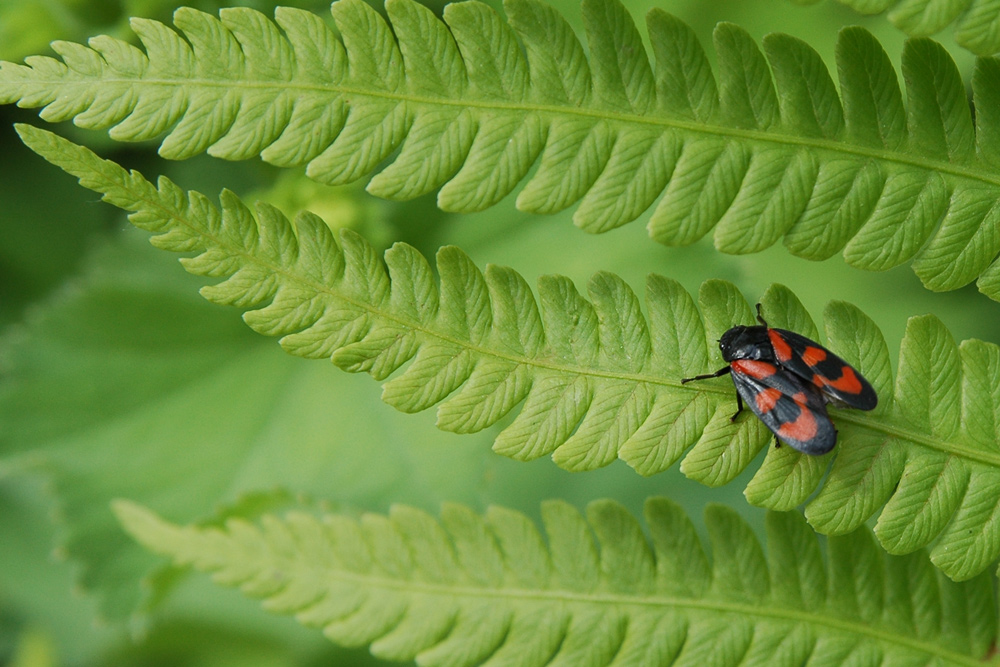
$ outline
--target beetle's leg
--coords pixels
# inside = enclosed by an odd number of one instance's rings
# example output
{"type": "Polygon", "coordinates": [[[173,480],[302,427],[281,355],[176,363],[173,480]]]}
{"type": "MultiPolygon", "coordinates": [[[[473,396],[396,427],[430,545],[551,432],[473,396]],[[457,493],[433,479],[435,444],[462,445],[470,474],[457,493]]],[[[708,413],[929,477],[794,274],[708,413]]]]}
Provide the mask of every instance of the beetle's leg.
{"type": "Polygon", "coordinates": [[[727,365],[714,373],[695,376],[690,378],[684,378],[680,380],[682,384],[692,381],[708,379],[722,376],[731,372],[731,367],[727,365]]]}
{"type": "Polygon", "coordinates": [[[737,392],[736,396],[737,398],[738,408],[736,412],[731,416],[730,421],[734,422],[742,411],[744,406],[741,395],[737,392]]]}

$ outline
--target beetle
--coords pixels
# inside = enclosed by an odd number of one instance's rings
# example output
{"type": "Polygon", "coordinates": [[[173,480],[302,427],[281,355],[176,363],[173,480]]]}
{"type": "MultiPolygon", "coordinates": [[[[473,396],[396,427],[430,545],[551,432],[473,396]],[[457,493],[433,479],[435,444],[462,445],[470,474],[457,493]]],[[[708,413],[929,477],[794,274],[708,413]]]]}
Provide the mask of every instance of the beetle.
{"type": "Polygon", "coordinates": [[[730,419],[734,422],[746,403],[754,414],[781,440],[800,452],[812,455],[829,453],[836,444],[837,432],[827,412],[827,404],[864,410],[874,410],[878,401],[874,388],[859,372],[825,347],[806,337],[791,331],[769,327],[761,313],[759,302],[756,307],[759,326],[735,326],[726,331],[719,340],[719,349],[728,365],[714,373],[681,379],[682,383],[730,374],[736,387],[738,410],[730,419]]]}

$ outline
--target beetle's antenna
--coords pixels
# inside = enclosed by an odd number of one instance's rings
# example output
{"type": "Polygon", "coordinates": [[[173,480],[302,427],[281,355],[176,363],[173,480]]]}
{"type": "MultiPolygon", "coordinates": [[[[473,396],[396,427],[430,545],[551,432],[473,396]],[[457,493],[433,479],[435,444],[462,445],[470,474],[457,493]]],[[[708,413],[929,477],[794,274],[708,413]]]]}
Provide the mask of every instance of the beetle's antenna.
{"type": "Polygon", "coordinates": [[[757,319],[763,327],[768,327],[767,323],[762,316],[761,311],[761,304],[757,302],[756,307],[757,315],[757,319]]]}

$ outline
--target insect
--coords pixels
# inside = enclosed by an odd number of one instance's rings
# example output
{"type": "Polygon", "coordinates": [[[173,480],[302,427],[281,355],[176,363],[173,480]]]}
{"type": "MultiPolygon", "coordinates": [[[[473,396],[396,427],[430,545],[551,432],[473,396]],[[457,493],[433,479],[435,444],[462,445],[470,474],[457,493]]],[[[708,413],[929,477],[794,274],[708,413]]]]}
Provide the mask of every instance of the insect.
{"type": "Polygon", "coordinates": [[[873,387],[861,374],[836,355],[812,340],[791,331],[769,327],[761,314],[761,304],[756,305],[759,326],[735,326],[726,331],[719,341],[720,352],[728,365],[714,373],[682,379],[683,383],[731,374],[736,389],[738,409],[730,421],[734,421],[742,410],[744,401],[779,440],[806,454],[819,455],[829,452],[836,444],[837,432],[827,413],[827,404],[866,410],[875,409],[878,399],[873,387]]]}

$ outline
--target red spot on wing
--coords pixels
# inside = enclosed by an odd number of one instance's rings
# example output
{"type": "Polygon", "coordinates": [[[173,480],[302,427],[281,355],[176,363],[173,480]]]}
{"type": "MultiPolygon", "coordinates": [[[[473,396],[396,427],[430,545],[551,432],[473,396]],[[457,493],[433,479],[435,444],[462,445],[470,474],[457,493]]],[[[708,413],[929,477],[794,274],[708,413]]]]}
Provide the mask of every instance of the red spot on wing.
{"type": "Polygon", "coordinates": [[[813,367],[827,358],[827,353],[825,349],[813,346],[806,347],[801,356],[802,359],[808,366],[813,367]]]}
{"type": "Polygon", "coordinates": [[[814,384],[821,386],[825,385],[833,388],[846,394],[860,394],[863,388],[861,383],[852,367],[844,365],[842,369],[842,376],[834,381],[826,377],[815,375],[813,379],[814,384]]]}
{"type": "Polygon", "coordinates": [[[818,426],[813,412],[806,404],[806,396],[802,393],[797,393],[792,397],[800,409],[800,413],[796,420],[782,424],[778,430],[778,435],[792,440],[804,442],[814,438],[818,432],[818,426]]]}
{"type": "Polygon", "coordinates": [[[777,360],[780,362],[786,362],[792,358],[792,352],[791,348],[781,335],[773,329],[768,329],[768,335],[777,360]]]}
{"type": "Polygon", "coordinates": [[[782,396],[782,392],[775,388],[769,388],[760,392],[754,397],[756,405],[761,413],[766,413],[771,411],[782,396]]]}
{"type": "Polygon", "coordinates": [[[777,367],[771,363],[753,360],[739,359],[731,362],[731,368],[736,371],[757,379],[762,379],[774,375],[777,371],[777,367]]]}

